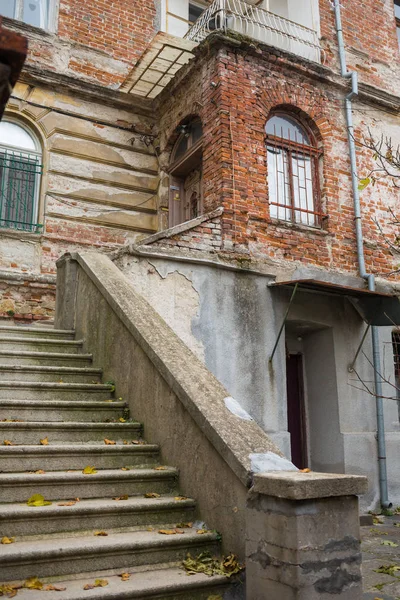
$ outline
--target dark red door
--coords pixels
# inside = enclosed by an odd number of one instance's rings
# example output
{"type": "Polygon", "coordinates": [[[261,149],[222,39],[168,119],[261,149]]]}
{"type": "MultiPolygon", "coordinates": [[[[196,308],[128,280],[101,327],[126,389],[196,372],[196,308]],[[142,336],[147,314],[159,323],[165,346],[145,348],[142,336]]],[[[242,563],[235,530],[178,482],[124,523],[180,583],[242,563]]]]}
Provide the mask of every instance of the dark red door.
{"type": "Polygon", "coordinates": [[[288,428],[291,438],[291,445],[292,461],[298,468],[302,469],[307,467],[307,455],[306,434],[305,417],[304,394],[303,371],[303,363],[301,354],[289,354],[286,361],[287,379],[287,397],[288,419],[288,428]]]}

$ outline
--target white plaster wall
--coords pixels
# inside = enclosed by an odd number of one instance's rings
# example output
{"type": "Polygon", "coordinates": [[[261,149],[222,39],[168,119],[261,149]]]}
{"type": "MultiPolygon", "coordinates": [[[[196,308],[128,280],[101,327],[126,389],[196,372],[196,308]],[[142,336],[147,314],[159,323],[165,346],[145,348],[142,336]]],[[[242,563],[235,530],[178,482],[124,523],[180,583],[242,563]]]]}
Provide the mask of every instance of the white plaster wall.
{"type": "MultiPolygon", "coordinates": [[[[230,393],[271,436],[286,454],[290,457],[290,441],[287,429],[285,354],[284,335],[271,365],[268,361],[290,296],[291,290],[267,288],[270,278],[159,258],[143,259],[126,255],[116,261],[137,291],[145,297],[174,330],[227,388],[230,393]]],[[[305,338],[304,347],[309,359],[307,388],[313,405],[313,431],[310,438],[314,447],[313,468],[368,475],[370,483],[368,494],[361,500],[364,508],[374,507],[377,501],[378,483],[375,398],[362,390],[355,375],[348,372],[348,366],[352,361],[366,326],[347,299],[299,291],[290,311],[290,320],[297,322],[311,322],[322,331],[305,338]]],[[[400,504],[400,465],[397,459],[400,449],[400,435],[396,402],[387,400],[384,405],[387,434],[391,500],[400,504]]],[[[373,380],[373,371],[367,359],[361,354],[356,366],[359,376],[366,382],[373,380]]],[[[382,329],[382,349],[390,342],[390,330],[382,329]]],[[[392,376],[393,367],[387,355],[385,365],[386,376],[392,376]]],[[[367,358],[371,359],[371,345],[367,339],[363,349],[367,358]]]]}

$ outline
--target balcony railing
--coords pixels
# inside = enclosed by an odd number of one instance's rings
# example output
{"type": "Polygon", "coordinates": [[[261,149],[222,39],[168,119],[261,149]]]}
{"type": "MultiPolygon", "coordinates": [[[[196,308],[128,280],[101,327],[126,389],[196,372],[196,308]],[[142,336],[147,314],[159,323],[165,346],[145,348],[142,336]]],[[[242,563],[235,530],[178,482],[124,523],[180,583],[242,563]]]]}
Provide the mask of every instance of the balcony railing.
{"type": "Polygon", "coordinates": [[[184,38],[200,43],[213,31],[220,30],[226,32],[230,30],[263,43],[283,49],[315,62],[321,62],[321,49],[317,32],[259,7],[251,5],[243,0],[214,0],[189,30],[184,38]]]}

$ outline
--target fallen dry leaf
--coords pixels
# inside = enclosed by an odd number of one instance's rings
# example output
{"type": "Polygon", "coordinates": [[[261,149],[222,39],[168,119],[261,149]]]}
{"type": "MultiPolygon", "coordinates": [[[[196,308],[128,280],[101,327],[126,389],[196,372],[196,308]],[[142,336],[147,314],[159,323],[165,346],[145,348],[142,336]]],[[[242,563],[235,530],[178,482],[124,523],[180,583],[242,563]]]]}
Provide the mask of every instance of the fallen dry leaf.
{"type": "Polygon", "coordinates": [[[110,440],[106,438],[105,437],[104,442],[107,445],[116,445],[116,442],[112,440],[110,440]]]}
{"type": "Polygon", "coordinates": [[[49,445],[48,437],[44,437],[46,438],[40,439],[40,445],[49,445]]]}
{"type": "Polygon", "coordinates": [[[158,471],[162,471],[167,469],[167,467],[163,466],[157,466],[159,467],[155,467],[154,470],[158,471]]]}
{"type": "Polygon", "coordinates": [[[109,536],[107,535],[109,534],[104,531],[97,531],[93,534],[96,536],[109,536]]]}
{"type": "Polygon", "coordinates": [[[29,578],[24,582],[23,587],[29,589],[40,590],[42,589],[44,584],[37,578],[39,577],[33,577],[29,578]]]}
{"type": "Polygon", "coordinates": [[[174,535],[178,532],[174,529],[162,529],[158,530],[159,535],[160,534],[167,535],[174,535]]]}
{"type": "Polygon", "coordinates": [[[0,541],[1,544],[11,544],[15,542],[15,538],[11,537],[4,536],[0,541]]]}
{"type": "Polygon", "coordinates": [[[300,469],[299,472],[304,473],[310,473],[311,471],[311,469],[310,468],[306,468],[304,469],[300,469]]]}
{"type": "Polygon", "coordinates": [[[120,417],[119,420],[119,422],[123,423],[127,422],[125,421],[127,420],[122,417],[120,417]]]}
{"type": "Polygon", "coordinates": [[[83,469],[82,473],[86,475],[89,474],[96,474],[97,472],[96,468],[93,466],[87,466],[83,469]]]}
{"type": "Polygon", "coordinates": [[[131,574],[129,573],[121,573],[122,574],[119,574],[120,579],[121,577],[121,581],[128,581],[130,578],[131,574]]]}
{"type": "Polygon", "coordinates": [[[195,532],[200,535],[208,533],[209,532],[205,529],[199,529],[195,532]]]}
{"type": "Polygon", "coordinates": [[[236,556],[232,554],[221,560],[214,557],[207,551],[206,551],[199,554],[196,558],[192,558],[190,554],[188,554],[187,559],[181,563],[189,575],[200,573],[210,576],[217,574],[218,575],[223,575],[229,578],[243,570],[243,566],[239,564],[236,556]]]}
{"type": "Polygon", "coordinates": [[[72,506],[76,504],[76,501],[70,501],[68,502],[63,502],[56,504],[59,506],[72,506]]]}
{"type": "Polygon", "coordinates": [[[158,493],[153,492],[149,492],[144,495],[145,498],[159,498],[161,495],[158,493]]]}
{"type": "Polygon", "coordinates": [[[65,587],[57,586],[50,584],[45,586],[44,591],[64,591],[68,588],[65,587]]]}
{"type": "Polygon", "coordinates": [[[183,501],[188,499],[187,497],[183,496],[178,496],[174,498],[176,502],[177,501],[183,501]]]}
{"type": "Polygon", "coordinates": [[[16,444],[9,440],[6,440],[6,438],[3,442],[4,445],[7,446],[15,446],[16,444]]]}
{"type": "Polygon", "coordinates": [[[119,497],[114,497],[113,500],[119,501],[124,500],[128,500],[129,498],[129,496],[128,495],[124,495],[119,497]]]}
{"type": "Polygon", "coordinates": [[[47,473],[43,470],[38,470],[33,473],[37,474],[43,474],[47,473]]]}
{"type": "Polygon", "coordinates": [[[123,444],[126,445],[128,445],[129,442],[127,440],[123,440],[123,444]]]}
{"type": "Polygon", "coordinates": [[[94,583],[95,584],[86,584],[83,589],[86,590],[95,589],[93,588],[100,587],[104,587],[108,585],[108,581],[104,579],[96,579],[94,583]]]}
{"type": "Polygon", "coordinates": [[[182,522],[184,523],[179,523],[175,526],[178,528],[190,528],[194,525],[193,524],[192,522],[186,522],[188,523],[182,522]]]}
{"type": "Polygon", "coordinates": [[[39,507],[44,506],[50,505],[53,503],[49,501],[46,501],[42,495],[40,494],[34,494],[28,499],[27,504],[29,506],[39,507]]]}
{"type": "Polygon", "coordinates": [[[16,596],[17,592],[17,591],[22,586],[17,586],[6,584],[4,584],[0,586],[0,594],[1,596],[5,596],[9,598],[12,598],[16,596]]]}
{"type": "Polygon", "coordinates": [[[122,467],[121,470],[126,471],[130,471],[130,468],[128,467],[122,467]]]}

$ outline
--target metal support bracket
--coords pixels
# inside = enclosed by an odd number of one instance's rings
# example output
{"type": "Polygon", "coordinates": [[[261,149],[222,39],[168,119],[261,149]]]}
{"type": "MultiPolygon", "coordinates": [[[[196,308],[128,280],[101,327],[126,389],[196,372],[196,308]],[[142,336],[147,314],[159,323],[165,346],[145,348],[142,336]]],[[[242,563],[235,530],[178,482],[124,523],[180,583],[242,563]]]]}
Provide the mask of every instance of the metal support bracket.
{"type": "Polygon", "coordinates": [[[371,326],[372,325],[368,324],[361,341],[359,345],[354,358],[351,364],[349,365],[348,370],[350,373],[354,372],[354,367],[363,345],[371,326]]]}
{"type": "Polygon", "coordinates": [[[275,344],[273,348],[272,353],[269,359],[269,363],[272,363],[273,358],[276,351],[287,319],[290,309],[291,306],[295,297],[299,283],[296,283],[293,290],[288,306],[286,310],[285,315],[278,334],[275,344]]]}

